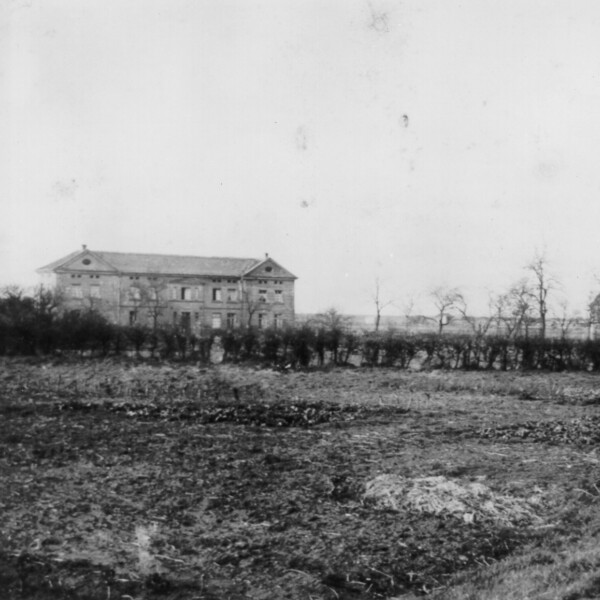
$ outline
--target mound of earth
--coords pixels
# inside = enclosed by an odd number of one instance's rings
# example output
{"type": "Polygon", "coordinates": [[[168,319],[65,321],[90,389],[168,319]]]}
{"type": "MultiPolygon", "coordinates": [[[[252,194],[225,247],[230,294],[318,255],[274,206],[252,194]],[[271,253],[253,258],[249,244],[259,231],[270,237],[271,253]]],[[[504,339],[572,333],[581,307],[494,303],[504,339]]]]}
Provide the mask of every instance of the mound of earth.
{"type": "Polygon", "coordinates": [[[542,497],[536,496],[528,499],[524,499],[498,494],[480,482],[457,482],[442,476],[436,476],[411,479],[392,474],[382,474],[367,482],[363,500],[382,508],[396,511],[409,510],[436,515],[450,515],[461,518],[468,524],[476,520],[492,521],[503,526],[518,525],[528,525],[541,521],[534,511],[540,503],[542,497]]]}

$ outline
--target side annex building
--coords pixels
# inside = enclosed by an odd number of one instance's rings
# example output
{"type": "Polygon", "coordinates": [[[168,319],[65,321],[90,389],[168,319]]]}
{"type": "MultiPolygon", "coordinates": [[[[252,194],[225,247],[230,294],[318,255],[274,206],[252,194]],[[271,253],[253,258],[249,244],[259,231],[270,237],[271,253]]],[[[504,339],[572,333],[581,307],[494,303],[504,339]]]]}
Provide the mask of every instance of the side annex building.
{"type": "Polygon", "coordinates": [[[280,328],[294,321],[294,286],[296,277],[267,255],[262,259],[182,256],[93,251],[84,246],[80,249],[37,270],[43,285],[56,291],[61,296],[65,310],[96,310],[114,323],[124,325],[142,325],[152,327],[170,325],[180,327],[191,333],[199,333],[207,328],[222,329],[244,326],[280,328]]]}

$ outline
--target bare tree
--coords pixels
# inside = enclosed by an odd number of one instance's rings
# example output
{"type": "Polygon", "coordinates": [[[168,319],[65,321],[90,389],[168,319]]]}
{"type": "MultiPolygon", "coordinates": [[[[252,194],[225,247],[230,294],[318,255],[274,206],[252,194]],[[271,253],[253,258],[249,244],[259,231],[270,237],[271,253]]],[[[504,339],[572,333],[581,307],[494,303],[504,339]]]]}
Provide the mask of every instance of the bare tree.
{"type": "Polygon", "coordinates": [[[345,331],[350,325],[350,319],[333,306],[321,313],[319,313],[315,316],[314,321],[316,325],[327,330],[334,330],[345,331]]]}
{"type": "Polygon", "coordinates": [[[597,324],[600,323],[600,295],[597,290],[600,286],[600,275],[594,272],[592,275],[592,287],[594,291],[589,292],[585,309],[585,321],[588,331],[588,339],[594,338],[596,334],[595,329],[597,324]]]}
{"type": "Polygon", "coordinates": [[[141,304],[146,310],[152,322],[152,327],[155,332],[158,324],[168,305],[165,295],[167,289],[167,285],[165,281],[161,279],[157,279],[146,284],[140,288],[141,298],[141,304]]]}
{"type": "Polygon", "coordinates": [[[560,336],[563,341],[569,335],[569,331],[573,326],[577,324],[578,319],[576,314],[572,314],[569,308],[569,302],[565,297],[558,303],[559,309],[556,315],[556,322],[560,330],[560,336]]]}
{"type": "Polygon", "coordinates": [[[435,317],[438,327],[438,334],[442,335],[443,328],[451,322],[455,318],[458,311],[458,307],[462,299],[462,293],[456,288],[452,288],[438,287],[431,292],[432,299],[437,312],[435,317]]]}
{"type": "Polygon", "coordinates": [[[64,295],[62,291],[58,289],[50,289],[40,285],[34,289],[33,297],[35,305],[36,312],[38,316],[46,318],[53,318],[60,310],[64,301],[64,295]]]}
{"type": "Polygon", "coordinates": [[[410,333],[410,329],[411,323],[413,319],[413,314],[415,306],[415,296],[412,294],[410,294],[405,297],[405,300],[402,305],[402,312],[404,317],[405,323],[405,327],[406,331],[410,333]]]}
{"type": "Polygon", "coordinates": [[[384,301],[381,298],[380,282],[379,278],[376,278],[375,283],[375,290],[373,295],[373,299],[375,306],[376,313],[375,320],[375,332],[378,332],[379,330],[381,318],[381,314],[384,309],[393,304],[393,300],[391,299],[384,301]]]}
{"type": "Polygon", "coordinates": [[[140,313],[144,311],[150,320],[154,331],[158,328],[159,321],[168,306],[168,301],[166,294],[168,286],[163,279],[158,279],[145,282],[136,282],[136,284],[123,291],[124,299],[130,306],[134,315],[134,320],[136,323],[140,313]]]}
{"type": "Polygon", "coordinates": [[[534,319],[534,307],[532,302],[533,294],[531,286],[526,279],[523,279],[513,285],[506,293],[499,295],[493,300],[498,328],[502,327],[509,338],[517,338],[524,330],[526,338],[528,336],[530,327],[534,319]]]}
{"type": "Polygon", "coordinates": [[[587,338],[592,339],[595,335],[595,327],[599,321],[600,313],[600,295],[592,291],[588,296],[588,299],[585,308],[585,315],[584,320],[587,330],[587,338]]]}
{"type": "Polygon", "coordinates": [[[242,316],[245,311],[247,327],[251,327],[254,314],[257,312],[263,303],[257,298],[253,298],[250,289],[246,286],[245,282],[241,282],[240,289],[242,304],[242,316]]]}
{"type": "Polygon", "coordinates": [[[457,299],[456,304],[456,309],[463,319],[471,328],[475,336],[480,337],[487,334],[491,326],[496,319],[494,299],[491,295],[488,301],[488,316],[486,317],[477,318],[469,314],[467,303],[463,294],[461,293],[457,299]]]}
{"type": "Polygon", "coordinates": [[[548,261],[545,253],[536,253],[535,258],[525,267],[532,273],[532,296],[535,300],[537,312],[540,320],[540,336],[543,340],[546,336],[548,307],[548,298],[549,292],[557,287],[557,280],[548,274],[548,261]]]}

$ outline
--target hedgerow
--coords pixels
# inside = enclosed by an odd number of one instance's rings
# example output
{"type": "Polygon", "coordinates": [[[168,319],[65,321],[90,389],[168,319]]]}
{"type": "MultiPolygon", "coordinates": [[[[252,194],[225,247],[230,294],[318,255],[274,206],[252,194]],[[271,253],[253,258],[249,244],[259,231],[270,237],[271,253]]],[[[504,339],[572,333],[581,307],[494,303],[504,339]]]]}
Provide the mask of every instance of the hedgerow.
{"type": "Polygon", "coordinates": [[[278,329],[260,329],[251,327],[223,330],[208,330],[192,334],[184,329],[171,326],[154,328],[139,325],[125,326],[112,324],[101,314],[92,310],[80,312],[61,312],[48,309],[49,304],[24,296],[14,295],[0,299],[0,355],[45,355],[68,354],[105,357],[122,355],[158,359],[199,361],[250,362],[281,368],[301,368],[354,365],[354,366],[462,370],[486,369],[507,370],[589,371],[600,372],[600,340],[589,339],[547,338],[525,336],[512,338],[494,335],[437,333],[414,333],[392,330],[381,332],[356,332],[344,327],[306,324],[278,329]]]}

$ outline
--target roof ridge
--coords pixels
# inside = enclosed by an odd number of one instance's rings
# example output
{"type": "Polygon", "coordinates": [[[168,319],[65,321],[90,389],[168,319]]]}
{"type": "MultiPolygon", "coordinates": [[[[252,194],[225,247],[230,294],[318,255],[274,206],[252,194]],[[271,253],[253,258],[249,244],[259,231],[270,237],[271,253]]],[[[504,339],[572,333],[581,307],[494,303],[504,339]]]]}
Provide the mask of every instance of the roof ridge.
{"type": "Polygon", "coordinates": [[[148,256],[168,257],[177,258],[211,258],[233,260],[251,260],[261,262],[265,260],[254,257],[244,257],[222,256],[208,256],[184,254],[151,253],[143,252],[122,252],[118,251],[90,250],[92,252],[99,254],[110,254],[148,256]]]}

